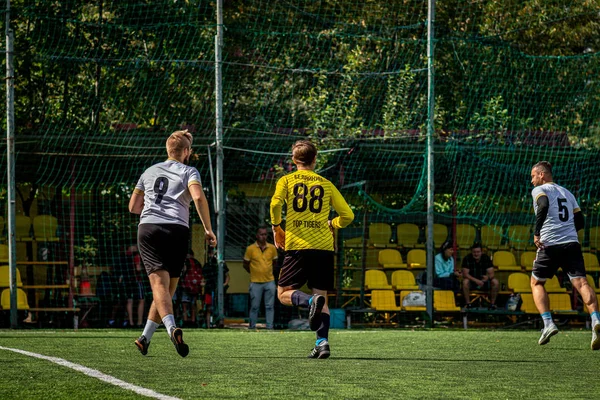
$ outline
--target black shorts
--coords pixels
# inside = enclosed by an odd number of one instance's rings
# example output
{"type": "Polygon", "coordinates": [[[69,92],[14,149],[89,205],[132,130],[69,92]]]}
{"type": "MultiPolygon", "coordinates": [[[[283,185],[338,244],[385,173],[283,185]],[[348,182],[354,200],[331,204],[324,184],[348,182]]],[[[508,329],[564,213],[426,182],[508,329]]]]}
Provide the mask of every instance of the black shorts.
{"type": "Polygon", "coordinates": [[[293,250],[286,251],[278,282],[278,286],[283,287],[291,287],[299,290],[306,282],[309,288],[321,290],[334,290],[334,252],[325,250],[293,250]]]}
{"type": "Polygon", "coordinates": [[[189,228],[185,226],[176,224],[140,224],[138,228],[138,246],[142,260],[148,275],[159,270],[164,270],[168,271],[171,278],[180,277],[188,251],[189,232],[189,228]]]}
{"type": "Polygon", "coordinates": [[[560,267],[571,279],[579,277],[586,278],[586,274],[583,257],[580,244],[577,242],[548,246],[542,249],[538,249],[536,258],[534,261],[532,275],[539,280],[544,280],[552,278],[560,267]]]}

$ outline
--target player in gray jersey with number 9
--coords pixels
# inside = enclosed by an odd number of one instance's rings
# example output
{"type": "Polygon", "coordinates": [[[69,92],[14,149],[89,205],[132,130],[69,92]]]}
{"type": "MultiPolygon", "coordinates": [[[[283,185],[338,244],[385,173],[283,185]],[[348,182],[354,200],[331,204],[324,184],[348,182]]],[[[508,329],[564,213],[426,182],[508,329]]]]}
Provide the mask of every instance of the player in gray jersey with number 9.
{"type": "Polygon", "coordinates": [[[184,358],[189,352],[189,346],[183,342],[183,331],[176,326],[173,311],[172,298],[178,283],[188,250],[189,232],[189,203],[193,201],[204,226],[206,239],[210,246],[216,246],[216,238],[212,230],[207,200],[202,189],[199,173],[196,168],[187,165],[192,152],[192,135],[187,130],[174,132],[167,140],[166,144],[168,159],[149,168],[142,174],[130,199],[129,208],[130,212],[140,215],[140,223],[138,227],[138,248],[152,287],[153,299],[144,331],[135,343],[141,353],[146,356],[152,336],[162,321],[178,353],[184,358]]]}
{"type": "Polygon", "coordinates": [[[592,321],[592,339],[591,346],[592,350],[600,350],[600,317],[596,295],[587,281],[581,246],[578,240],[577,231],[584,227],[584,220],[583,215],[575,198],[571,192],[553,182],[551,164],[546,161],[541,161],[534,165],[531,171],[531,181],[534,187],[532,191],[533,204],[536,215],[536,222],[534,234],[534,242],[538,250],[533,266],[531,285],[534,300],[545,325],[538,343],[543,346],[548,343],[551,337],[559,332],[552,319],[547,293],[544,287],[546,280],[552,278],[560,267],[568,275],[574,288],[579,292],[591,315],[592,321]]]}

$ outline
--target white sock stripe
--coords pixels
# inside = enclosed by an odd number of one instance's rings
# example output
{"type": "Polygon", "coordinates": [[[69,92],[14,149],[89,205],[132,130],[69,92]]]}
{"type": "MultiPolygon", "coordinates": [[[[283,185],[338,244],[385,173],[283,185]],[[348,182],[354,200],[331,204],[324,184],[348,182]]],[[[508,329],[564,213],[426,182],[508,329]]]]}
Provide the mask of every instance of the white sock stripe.
{"type": "Polygon", "coordinates": [[[166,395],[135,385],[131,384],[109,375],[103,373],[97,370],[93,369],[59,358],[46,356],[41,354],[33,353],[28,351],[0,346],[0,350],[5,350],[40,359],[46,360],[54,363],[80,372],[86,375],[136,393],[144,396],[162,400],[180,400],[179,398],[166,395]]]}

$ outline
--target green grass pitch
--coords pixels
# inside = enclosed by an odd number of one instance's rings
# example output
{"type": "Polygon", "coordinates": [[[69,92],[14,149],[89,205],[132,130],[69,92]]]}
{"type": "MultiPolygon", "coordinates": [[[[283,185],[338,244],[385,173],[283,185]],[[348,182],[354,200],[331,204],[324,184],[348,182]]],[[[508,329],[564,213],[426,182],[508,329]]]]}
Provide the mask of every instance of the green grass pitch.
{"type": "MultiPolygon", "coordinates": [[[[191,349],[189,357],[183,359],[177,355],[163,328],[155,334],[147,357],[140,355],[132,342],[140,332],[115,330],[45,331],[0,331],[0,346],[61,358],[102,372],[127,382],[166,395],[187,399],[240,398],[311,398],[344,399],[384,398],[397,399],[600,399],[600,352],[590,351],[590,331],[573,330],[562,331],[545,346],[538,346],[539,331],[423,330],[333,330],[330,335],[332,357],[326,361],[305,359],[314,344],[314,334],[310,332],[255,332],[239,330],[185,330],[185,338],[191,349]]],[[[0,399],[140,399],[145,397],[56,364],[5,350],[0,350],[0,399]]]]}

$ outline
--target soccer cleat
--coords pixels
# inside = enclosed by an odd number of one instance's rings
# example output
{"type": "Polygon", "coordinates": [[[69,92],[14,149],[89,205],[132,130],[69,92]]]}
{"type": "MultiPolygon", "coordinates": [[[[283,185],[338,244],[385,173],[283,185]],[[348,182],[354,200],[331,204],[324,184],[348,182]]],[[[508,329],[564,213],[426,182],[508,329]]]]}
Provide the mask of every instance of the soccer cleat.
{"type": "Polygon", "coordinates": [[[319,359],[325,359],[329,357],[330,355],[330,348],[328,343],[329,342],[325,340],[318,345],[314,347],[310,354],[309,354],[308,358],[319,359]]]}
{"type": "Polygon", "coordinates": [[[600,348],[600,323],[598,323],[592,327],[592,334],[591,349],[594,350],[599,350],[600,348]]]}
{"type": "Polygon", "coordinates": [[[143,356],[147,355],[150,342],[148,341],[144,335],[142,335],[137,339],[135,340],[135,344],[143,356]]]}
{"type": "Polygon", "coordinates": [[[551,337],[555,335],[559,332],[557,327],[554,325],[551,326],[543,329],[542,332],[541,336],[538,342],[540,346],[541,345],[544,345],[548,343],[549,343],[551,337]]]}
{"type": "Polygon", "coordinates": [[[321,323],[321,314],[323,307],[325,303],[325,296],[314,294],[312,300],[309,310],[309,326],[312,331],[316,331],[320,327],[321,323]]]}
{"type": "Polygon", "coordinates": [[[189,353],[189,346],[183,342],[183,332],[181,328],[176,328],[172,331],[171,336],[171,340],[173,343],[178,353],[181,357],[186,357],[189,353]]]}

